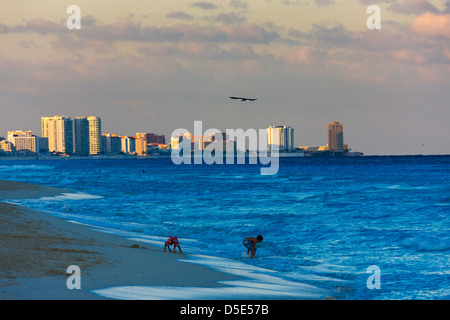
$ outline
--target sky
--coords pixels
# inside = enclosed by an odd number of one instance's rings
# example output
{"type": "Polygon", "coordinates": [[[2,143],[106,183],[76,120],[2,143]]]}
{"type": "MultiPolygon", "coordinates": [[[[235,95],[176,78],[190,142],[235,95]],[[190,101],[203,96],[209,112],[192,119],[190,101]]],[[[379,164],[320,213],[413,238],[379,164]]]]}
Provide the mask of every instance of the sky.
{"type": "Polygon", "coordinates": [[[222,0],[218,1],[176,0],[95,0],[1,0],[0,5],[0,136],[6,136],[8,130],[32,130],[40,136],[40,116],[65,115],[70,117],[83,116],[101,116],[103,133],[133,135],[137,132],[151,132],[165,135],[167,140],[175,129],[182,128],[193,131],[194,120],[203,120],[203,129],[259,129],[274,125],[286,125],[295,128],[295,146],[317,146],[327,144],[327,123],[340,120],[344,127],[344,141],[354,151],[361,151],[367,155],[450,154],[450,0],[222,0]],[[81,30],[69,30],[65,24],[70,15],[66,11],[71,4],[81,8],[81,30]],[[371,15],[366,12],[369,5],[378,5],[381,10],[381,29],[368,30],[366,22],[371,15]],[[257,98],[255,102],[232,101],[229,96],[257,98]]]}

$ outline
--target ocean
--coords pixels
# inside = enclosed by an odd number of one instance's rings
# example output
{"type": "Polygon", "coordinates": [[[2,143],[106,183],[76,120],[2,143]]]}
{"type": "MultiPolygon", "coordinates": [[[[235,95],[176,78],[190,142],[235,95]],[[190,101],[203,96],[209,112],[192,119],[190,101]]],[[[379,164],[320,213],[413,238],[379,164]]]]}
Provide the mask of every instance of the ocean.
{"type": "Polygon", "coordinates": [[[271,284],[308,285],[325,289],[328,295],[338,299],[450,299],[450,156],[366,156],[350,158],[280,158],[279,173],[273,176],[260,174],[260,165],[243,164],[239,165],[174,165],[170,159],[145,159],[0,161],[0,179],[18,181],[71,189],[76,194],[36,200],[20,200],[11,202],[49,212],[76,222],[102,227],[105,231],[144,241],[162,247],[169,236],[177,236],[183,251],[193,255],[194,262],[241,274],[254,270],[271,279],[271,284]],[[242,242],[244,237],[261,235],[265,238],[257,250],[255,259],[250,259],[242,242]]]}

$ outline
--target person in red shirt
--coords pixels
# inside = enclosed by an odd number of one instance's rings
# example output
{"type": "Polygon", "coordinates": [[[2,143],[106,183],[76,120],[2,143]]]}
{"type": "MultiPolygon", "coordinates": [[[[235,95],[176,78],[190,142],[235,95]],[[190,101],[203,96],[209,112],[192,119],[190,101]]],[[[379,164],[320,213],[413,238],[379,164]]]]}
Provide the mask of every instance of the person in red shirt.
{"type": "Polygon", "coordinates": [[[166,252],[166,248],[168,248],[170,253],[171,252],[170,245],[174,245],[173,251],[175,254],[177,246],[181,255],[182,251],[177,238],[178,237],[172,236],[168,238],[169,239],[165,242],[164,251],[165,252],[166,252]]]}

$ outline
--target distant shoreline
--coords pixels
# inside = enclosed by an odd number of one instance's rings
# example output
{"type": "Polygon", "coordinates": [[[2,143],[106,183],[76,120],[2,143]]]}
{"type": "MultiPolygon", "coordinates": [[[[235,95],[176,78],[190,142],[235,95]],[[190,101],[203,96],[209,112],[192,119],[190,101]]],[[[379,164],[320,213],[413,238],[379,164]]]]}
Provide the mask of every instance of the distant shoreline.
{"type": "MultiPolygon", "coordinates": [[[[34,156],[16,157],[8,156],[0,157],[0,161],[37,161],[41,160],[45,161],[50,160],[118,160],[128,160],[135,159],[139,160],[154,159],[169,159],[172,157],[169,155],[162,155],[140,156],[127,156],[119,155],[115,156],[109,155],[104,155],[100,156],[95,156],[91,157],[85,156],[69,156],[65,157],[55,156],[34,156]]],[[[281,158],[352,158],[383,157],[441,157],[450,156],[450,154],[434,154],[426,155],[422,154],[402,155],[372,155],[350,156],[342,156],[338,157],[328,156],[309,156],[295,155],[295,153],[285,153],[287,154],[280,153],[279,156],[281,158]]]]}

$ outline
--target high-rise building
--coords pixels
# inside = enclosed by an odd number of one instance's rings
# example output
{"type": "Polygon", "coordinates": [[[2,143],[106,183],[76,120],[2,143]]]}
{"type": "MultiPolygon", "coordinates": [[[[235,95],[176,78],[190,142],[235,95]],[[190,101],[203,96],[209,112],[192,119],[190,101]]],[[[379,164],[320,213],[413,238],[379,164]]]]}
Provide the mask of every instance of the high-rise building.
{"type": "Polygon", "coordinates": [[[142,156],[146,155],[147,153],[147,134],[145,133],[136,133],[135,144],[135,148],[137,155],[142,156]]]}
{"type": "Polygon", "coordinates": [[[148,144],[152,143],[157,144],[165,144],[165,137],[164,135],[160,135],[153,133],[137,133],[136,136],[140,138],[146,139],[147,143],[148,144]]]}
{"type": "Polygon", "coordinates": [[[90,153],[90,139],[89,122],[87,117],[76,117],[73,123],[74,127],[74,154],[80,156],[88,156],[90,153]]]}
{"type": "Polygon", "coordinates": [[[39,149],[40,153],[48,153],[49,150],[48,145],[48,137],[40,137],[39,140],[39,149]]]}
{"type": "Polygon", "coordinates": [[[147,143],[164,144],[165,144],[165,137],[164,135],[160,135],[153,133],[148,133],[147,136],[147,143]]]}
{"type": "Polygon", "coordinates": [[[54,126],[53,117],[41,117],[41,137],[46,138],[47,138],[48,146],[50,152],[50,150],[54,151],[56,148],[56,142],[55,131],[54,126]],[[50,138],[50,130],[52,133],[52,138],[50,138]]]}
{"type": "Polygon", "coordinates": [[[121,152],[122,142],[122,137],[116,134],[113,134],[109,133],[107,134],[102,134],[105,138],[105,148],[102,152],[112,154],[117,154],[121,152]]]}
{"type": "Polygon", "coordinates": [[[131,136],[123,136],[121,139],[121,151],[124,153],[130,154],[134,154],[136,151],[136,138],[131,136]]]}
{"type": "Polygon", "coordinates": [[[41,123],[42,137],[48,139],[48,151],[69,154],[73,154],[85,156],[90,155],[96,155],[101,153],[101,137],[101,119],[98,117],[76,117],[73,121],[70,117],[62,116],[52,116],[50,117],[41,117],[41,123]]]}
{"type": "Polygon", "coordinates": [[[49,152],[57,152],[67,154],[73,154],[73,123],[70,117],[60,116],[54,116],[52,117],[42,117],[41,120],[42,137],[48,138],[49,152]]]}
{"type": "Polygon", "coordinates": [[[280,151],[292,151],[294,148],[294,128],[287,126],[270,126],[267,130],[268,146],[268,150],[271,151],[277,149],[280,151]]]}
{"type": "Polygon", "coordinates": [[[332,121],[332,122],[328,124],[328,147],[330,151],[344,151],[343,134],[343,126],[340,122],[336,121],[332,121]]]}
{"type": "Polygon", "coordinates": [[[189,149],[189,150],[193,149],[192,136],[191,134],[179,134],[181,135],[171,137],[171,149],[176,150],[181,149],[180,145],[183,141],[184,146],[190,146],[189,149]]]}
{"type": "Polygon", "coordinates": [[[89,123],[89,154],[92,155],[97,155],[101,153],[103,151],[101,147],[102,146],[101,141],[102,141],[101,136],[102,136],[101,131],[102,133],[101,126],[101,120],[99,117],[95,116],[89,116],[91,117],[87,117],[87,119],[89,123]]]}

